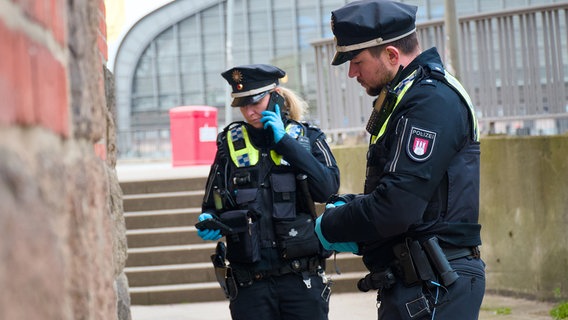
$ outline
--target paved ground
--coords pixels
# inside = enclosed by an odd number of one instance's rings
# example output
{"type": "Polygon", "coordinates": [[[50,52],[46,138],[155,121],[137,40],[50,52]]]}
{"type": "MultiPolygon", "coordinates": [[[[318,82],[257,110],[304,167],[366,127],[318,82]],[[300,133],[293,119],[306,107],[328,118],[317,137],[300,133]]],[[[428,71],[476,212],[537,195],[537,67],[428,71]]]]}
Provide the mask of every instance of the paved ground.
{"type": "Polygon", "coordinates": [[[118,161],[116,168],[119,181],[123,182],[143,180],[155,180],[176,178],[197,177],[207,176],[211,165],[203,165],[187,166],[173,167],[171,162],[165,160],[161,161],[145,161],[141,160],[131,161],[123,161],[118,161]]]}
{"type": "MultiPolygon", "coordinates": [[[[132,320],[225,320],[230,319],[227,301],[217,302],[199,303],[153,306],[131,306],[132,320]]],[[[554,306],[554,304],[487,294],[481,308],[480,320],[550,320],[549,312],[554,306]]],[[[207,176],[210,165],[179,167],[172,167],[171,163],[166,161],[139,161],[133,162],[119,161],[117,168],[118,177],[121,182],[138,180],[142,178],[156,180],[175,177],[180,178],[198,176],[207,176]]],[[[342,320],[347,319],[351,320],[376,319],[375,294],[371,293],[344,293],[331,295],[329,320],[342,320]]]]}
{"type": "MultiPolygon", "coordinates": [[[[131,306],[132,320],[230,320],[227,301],[222,302],[216,302],[170,305],[156,306],[131,306]]],[[[553,304],[493,295],[486,295],[482,307],[479,320],[548,320],[552,319],[548,314],[553,304]]],[[[329,320],[363,320],[376,319],[375,298],[374,293],[342,293],[331,296],[329,320]]]]}

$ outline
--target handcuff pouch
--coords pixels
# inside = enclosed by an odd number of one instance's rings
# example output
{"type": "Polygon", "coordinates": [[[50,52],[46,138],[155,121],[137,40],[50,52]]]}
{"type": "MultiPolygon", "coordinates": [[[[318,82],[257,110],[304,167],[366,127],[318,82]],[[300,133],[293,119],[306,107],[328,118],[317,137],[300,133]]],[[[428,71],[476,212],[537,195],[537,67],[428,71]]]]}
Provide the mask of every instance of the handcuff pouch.
{"type": "Polygon", "coordinates": [[[259,229],[258,224],[249,214],[249,210],[231,210],[223,213],[220,217],[221,221],[233,229],[233,233],[227,236],[227,258],[230,262],[245,263],[254,263],[260,261],[260,250],[259,229]]]}

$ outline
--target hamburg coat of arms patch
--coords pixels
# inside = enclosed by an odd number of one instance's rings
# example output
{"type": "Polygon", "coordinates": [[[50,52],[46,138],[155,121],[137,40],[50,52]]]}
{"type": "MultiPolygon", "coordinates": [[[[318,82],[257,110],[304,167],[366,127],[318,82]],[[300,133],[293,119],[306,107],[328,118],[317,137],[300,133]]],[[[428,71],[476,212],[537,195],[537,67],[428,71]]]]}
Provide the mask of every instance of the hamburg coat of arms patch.
{"type": "Polygon", "coordinates": [[[418,162],[422,162],[427,160],[431,156],[432,152],[436,139],[436,133],[431,131],[416,127],[413,126],[410,131],[408,140],[407,151],[408,156],[413,160],[418,162]]]}

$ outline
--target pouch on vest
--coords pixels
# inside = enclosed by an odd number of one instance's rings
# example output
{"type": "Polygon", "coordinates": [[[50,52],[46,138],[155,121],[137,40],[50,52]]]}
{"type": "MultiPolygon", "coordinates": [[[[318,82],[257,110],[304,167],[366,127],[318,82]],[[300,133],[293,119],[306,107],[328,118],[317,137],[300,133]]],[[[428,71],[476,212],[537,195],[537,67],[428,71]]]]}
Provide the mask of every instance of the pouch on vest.
{"type": "Polygon", "coordinates": [[[248,213],[248,210],[233,210],[222,213],[220,216],[220,220],[233,229],[233,233],[227,236],[227,258],[230,262],[245,263],[254,263],[260,261],[260,249],[259,230],[258,223],[251,218],[248,213]]]}
{"type": "Polygon", "coordinates": [[[235,202],[236,200],[237,205],[241,206],[247,205],[251,202],[255,200],[257,196],[258,188],[244,188],[242,189],[237,189],[235,192],[236,196],[235,202]]]}
{"type": "Polygon", "coordinates": [[[314,222],[310,216],[301,214],[295,219],[290,221],[288,220],[275,221],[274,226],[278,244],[282,258],[287,259],[291,259],[303,257],[313,256],[319,253],[319,241],[314,231],[314,222]]]}
{"type": "Polygon", "coordinates": [[[273,199],[273,209],[272,216],[276,221],[281,220],[293,220],[296,216],[296,180],[294,174],[290,173],[273,173],[270,178],[271,182],[273,199]]]}

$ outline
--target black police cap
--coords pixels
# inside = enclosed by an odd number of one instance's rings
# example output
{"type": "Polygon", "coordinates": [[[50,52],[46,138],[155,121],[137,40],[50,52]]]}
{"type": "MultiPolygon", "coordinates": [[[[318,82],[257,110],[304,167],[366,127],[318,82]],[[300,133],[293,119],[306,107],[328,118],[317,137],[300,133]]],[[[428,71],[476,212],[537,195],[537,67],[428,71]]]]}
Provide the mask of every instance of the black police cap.
{"type": "Polygon", "coordinates": [[[274,66],[265,64],[252,64],[250,65],[243,65],[232,68],[226,71],[221,74],[232,87],[232,94],[233,100],[230,106],[237,107],[243,106],[257,102],[261,99],[271,90],[279,84],[279,79],[287,75],[284,71],[274,66]]]}
{"type": "Polygon", "coordinates": [[[335,35],[336,47],[336,52],[331,65],[339,65],[350,60],[359,53],[363,49],[389,43],[405,37],[416,31],[415,23],[417,7],[415,6],[389,0],[364,0],[362,1],[354,1],[332,12],[331,19],[331,23],[332,31],[335,35]]]}

